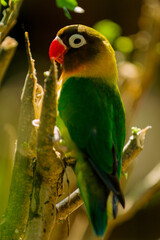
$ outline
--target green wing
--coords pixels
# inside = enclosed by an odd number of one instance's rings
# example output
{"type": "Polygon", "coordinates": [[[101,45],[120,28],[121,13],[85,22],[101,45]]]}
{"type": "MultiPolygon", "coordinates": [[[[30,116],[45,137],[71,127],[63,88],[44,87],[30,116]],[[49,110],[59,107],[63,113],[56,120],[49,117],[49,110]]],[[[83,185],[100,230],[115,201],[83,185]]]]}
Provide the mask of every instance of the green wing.
{"type": "Polygon", "coordinates": [[[78,78],[72,77],[66,81],[62,89],[58,107],[60,118],[63,123],[58,126],[66,143],[71,150],[76,144],[77,156],[77,162],[75,168],[79,188],[96,235],[103,236],[105,230],[107,225],[106,201],[111,190],[114,194],[113,209],[113,214],[116,216],[117,209],[115,204],[117,197],[124,207],[124,199],[120,189],[117,174],[120,176],[121,166],[121,156],[124,143],[125,133],[125,120],[123,106],[120,98],[118,89],[114,87],[109,86],[104,83],[103,79],[98,79],[78,78]],[[115,161],[118,161],[118,169],[114,170],[115,161]]]}
{"type": "Polygon", "coordinates": [[[58,108],[60,116],[63,120],[68,130],[72,140],[73,140],[81,151],[88,155],[91,160],[96,167],[108,174],[112,174],[113,170],[113,145],[115,148],[119,168],[118,172],[120,172],[120,168],[121,156],[124,143],[125,133],[125,122],[124,111],[122,103],[120,98],[118,89],[114,87],[109,86],[101,79],[84,78],[80,78],[72,77],[65,82],[62,89],[58,108]]]}

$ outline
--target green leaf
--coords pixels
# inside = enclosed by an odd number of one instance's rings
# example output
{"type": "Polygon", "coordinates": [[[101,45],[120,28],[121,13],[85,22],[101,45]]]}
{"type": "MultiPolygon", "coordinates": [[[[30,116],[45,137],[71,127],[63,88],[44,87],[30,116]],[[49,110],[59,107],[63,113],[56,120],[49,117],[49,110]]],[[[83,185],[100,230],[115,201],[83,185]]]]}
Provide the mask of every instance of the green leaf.
{"type": "Polygon", "coordinates": [[[120,38],[116,39],[115,44],[115,48],[119,51],[125,53],[130,53],[132,52],[134,47],[133,48],[133,44],[132,40],[128,37],[121,37],[123,36],[119,37],[120,38]]]}
{"type": "Polygon", "coordinates": [[[56,0],[57,4],[57,6],[64,9],[64,8],[69,10],[74,11],[75,8],[78,4],[76,0],[56,0]]]}
{"type": "MultiPolygon", "coordinates": [[[[2,6],[6,7],[8,5],[8,1],[4,0],[0,0],[0,1],[2,5],[2,6]]],[[[11,0],[11,2],[17,2],[21,0],[19,0],[11,0]]]]}
{"type": "Polygon", "coordinates": [[[71,19],[71,16],[67,8],[65,7],[63,8],[65,16],[69,19],[71,19]]]}
{"type": "Polygon", "coordinates": [[[96,23],[93,27],[107,38],[111,44],[115,41],[115,39],[119,37],[121,35],[122,31],[120,26],[116,23],[112,21],[105,19],[106,20],[102,20],[96,23]]]}
{"type": "Polygon", "coordinates": [[[4,6],[7,6],[8,5],[6,1],[5,0],[1,0],[1,4],[4,6]]]}
{"type": "Polygon", "coordinates": [[[78,6],[78,4],[76,0],[56,0],[57,6],[61,8],[63,8],[65,16],[70,19],[71,19],[71,16],[68,10],[73,11],[77,13],[84,13],[84,9],[78,6]]]}

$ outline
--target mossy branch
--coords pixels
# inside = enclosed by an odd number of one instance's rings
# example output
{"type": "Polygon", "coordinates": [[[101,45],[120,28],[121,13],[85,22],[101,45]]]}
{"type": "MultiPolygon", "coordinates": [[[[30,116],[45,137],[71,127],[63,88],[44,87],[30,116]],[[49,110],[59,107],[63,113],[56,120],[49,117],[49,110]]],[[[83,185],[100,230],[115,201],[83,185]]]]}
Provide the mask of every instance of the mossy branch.
{"type": "Polygon", "coordinates": [[[129,140],[124,147],[123,151],[122,162],[122,171],[125,172],[126,172],[128,168],[132,162],[143,149],[144,145],[144,141],[145,139],[146,133],[151,127],[152,126],[147,126],[147,127],[143,129],[131,128],[133,129],[131,137],[130,136],[129,140]]]}
{"type": "Polygon", "coordinates": [[[27,240],[45,240],[49,239],[50,234],[54,226],[56,217],[56,209],[55,207],[57,198],[62,194],[62,188],[63,176],[64,170],[60,155],[56,151],[53,147],[53,143],[52,138],[54,137],[53,132],[56,125],[57,107],[57,97],[56,93],[57,87],[56,68],[55,64],[52,65],[45,81],[44,92],[44,96],[40,120],[40,125],[38,130],[37,147],[37,161],[34,176],[33,189],[31,201],[30,211],[28,223],[24,239],[27,240]]]}
{"type": "MultiPolygon", "coordinates": [[[[30,202],[30,197],[32,190],[33,168],[33,162],[36,157],[36,128],[32,124],[32,120],[35,119],[35,106],[36,92],[37,80],[35,74],[34,66],[34,62],[31,60],[32,68],[30,68],[26,77],[22,96],[21,99],[21,104],[19,121],[18,132],[18,137],[13,170],[12,179],[10,190],[9,198],[7,208],[1,224],[0,225],[0,240],[17,240],[21,236],[25,229],[28,217],[30,202]]],[[[27,46],[27,51],[29,51],[29,46],[27,46]]]]}

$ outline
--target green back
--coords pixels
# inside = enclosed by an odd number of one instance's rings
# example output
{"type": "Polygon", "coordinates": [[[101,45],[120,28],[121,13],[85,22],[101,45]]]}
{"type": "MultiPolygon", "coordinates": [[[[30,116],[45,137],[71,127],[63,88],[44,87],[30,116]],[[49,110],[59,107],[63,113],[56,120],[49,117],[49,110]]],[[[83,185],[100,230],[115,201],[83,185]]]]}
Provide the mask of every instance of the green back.
{"type": "Polygon", "coordinates": [[[120,178],[121,166],[121,156],[124,143],[125,133],[125,118],[123,106],[120,97],[118,89],[116,87],[107,85],[103,79],[93,78],[82,78],[70,77],[65,83],[62,88],[58,106],[59,116],[57,123],[65,142],[70,150],[76,149],[77,162],[75,168],[75,172],[77,176],[77,180],[80,191],[96,235],[103,236],[105,230],[107,226],[107,220],[106,201],[111,190],[124,207],[124,200],[120,188],[117,177],[112,175],[113,171],[113,145],[115,150],[118,162],[118,168],[117,173],[120,178]]]}
{"type": "Polygon", "coordinates": [[[60,116],[67,128],[71,138],[82,152],[87,154],[91,159],[96,166],[101,170],[105,171],[107,174],[111,174],[113,170],[113,159],[112,148],[114,144],[116,152],[118,162],[118,174],[120,177],[121,163],[121,159],[122,151],[124,143],[125,135],[125,117],[123,105],[120,97],[118,89],[114,86],[109,86],[106,82],[101,79],[95,78],[84,78],[70,77],[64,84],[60,96],[58,108],[60,116]]]}

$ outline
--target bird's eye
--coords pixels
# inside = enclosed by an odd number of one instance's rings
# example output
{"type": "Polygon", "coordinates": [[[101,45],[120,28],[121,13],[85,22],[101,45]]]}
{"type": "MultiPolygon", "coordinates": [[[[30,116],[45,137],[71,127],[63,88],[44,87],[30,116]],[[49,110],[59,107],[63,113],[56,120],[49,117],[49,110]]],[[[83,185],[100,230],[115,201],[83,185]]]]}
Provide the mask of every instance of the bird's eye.
{"type": "Polygon", "coordinates": [[[69,39],[69,43],[72,48],[78,48],[86,44],[87,43],[85,39],[82,35],[78,34],[73,34],[69,39]]]}

